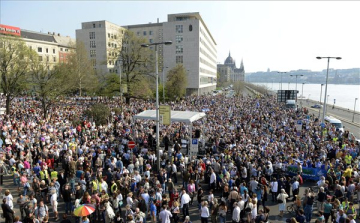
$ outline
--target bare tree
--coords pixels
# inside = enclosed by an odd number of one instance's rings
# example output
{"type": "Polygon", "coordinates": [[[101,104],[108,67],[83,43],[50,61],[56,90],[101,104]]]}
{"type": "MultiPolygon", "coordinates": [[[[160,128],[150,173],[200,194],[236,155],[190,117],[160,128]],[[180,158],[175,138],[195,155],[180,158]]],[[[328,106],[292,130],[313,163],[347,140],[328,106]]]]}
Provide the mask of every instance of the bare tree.
{"type": "Polygon", "coordinates": [[[0,37],[0,69],[1,81],[0,86],[6,98],[6,113],[9,114],[11,101],[17,96],[25,89],[26,83],[26,78],[31,64],[30,59],[37,56],[36,52],[27,47],[24,42],[20,39],[15,37],[0,37]]]}

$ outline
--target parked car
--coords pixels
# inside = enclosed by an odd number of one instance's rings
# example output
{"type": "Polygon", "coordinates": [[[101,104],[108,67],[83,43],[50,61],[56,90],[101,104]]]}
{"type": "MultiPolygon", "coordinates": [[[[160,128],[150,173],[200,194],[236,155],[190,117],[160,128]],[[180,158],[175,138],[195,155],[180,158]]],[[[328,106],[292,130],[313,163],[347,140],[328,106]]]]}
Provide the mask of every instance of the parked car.
{"type": "Polygon", "coordinates": [[[315,108],[319,109],[322,108],[322,105],[316,104],[314,105],[312,105],[311,108],[315,108]]]}

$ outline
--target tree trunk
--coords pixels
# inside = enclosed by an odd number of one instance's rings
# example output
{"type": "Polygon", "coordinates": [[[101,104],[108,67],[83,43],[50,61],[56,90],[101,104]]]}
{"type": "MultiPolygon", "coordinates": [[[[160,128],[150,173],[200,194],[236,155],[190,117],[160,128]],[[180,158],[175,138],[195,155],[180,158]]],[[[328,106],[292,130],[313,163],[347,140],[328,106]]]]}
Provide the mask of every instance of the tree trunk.
{"type": "Polygon", "coordinates": [[[43,116],[46,121],[47,116],[47,112],[46,103],[44,99],[42,99],[43,116]]]}
{"type": "Polygon", "coordinates": [[[10,113],[10,104],[11,100],[9,95],[7,95],[6,98],[6,114],[9,115],[10,113]]]}

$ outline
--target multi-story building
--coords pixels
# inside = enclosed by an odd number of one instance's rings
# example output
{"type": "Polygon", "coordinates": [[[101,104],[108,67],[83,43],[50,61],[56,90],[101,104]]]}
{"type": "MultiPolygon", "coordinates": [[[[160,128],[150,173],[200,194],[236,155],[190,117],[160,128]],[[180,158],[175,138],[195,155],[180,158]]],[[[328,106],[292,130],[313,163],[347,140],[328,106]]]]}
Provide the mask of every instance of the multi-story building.
{"type": "MultiPolygon", "coordinates": [[[[89,57],[93,59],[94,66],[103,72],[111,72],[120,73],[116,66],[116,62],[109,60],[109,50],[112,46],[113,39],[120,38],[114,34],[120,32],[118,30],[127,29],[133,32],[136,36],[147,39],[151,43],[167,41],[171,41],[174,43],[169,46],[158,45],[159,63],[159,72],[164,71],[164,74],[179,63],[183,64],[186,70],[188,77],[187,94],[201,94],[209,92],[216,88],[216,64],[217,56],[216,43],[202,18],[199,13],[184,13],[180,14],[168,14],[168,22],[143,24],[122,26],[122,27],[106,21],[99,21],[82,23],[82,29],[76,30],[76,34],[77,40],[83,41],[89,53],[89,57]]],[[[116,45],[113,47],[121,47],[116,45]]]]}
{"type": "Polygon", "coordinates": [[[66,62],[69,55],[71,51],[75,46],[75,40],[68,36],[62,36],[58,33],[51,32],[43,33],[21,29],[18,27],[9,26],[0,24],[0,35],[7,35],[20,37],[30,49],[36,51],[39,56],[39,60],[45,62],[47,65],[48,69],[52,68],[56,64],[60,62],[66,62]]]}
{"type": "Polygon", "coordinates": [[[234,82],[239,81],[244,81],[245,79],[245,72],[243,62],[243,60],[241,61],[240,68],[236,68],[236,63],[235,61],[231,56],[229,51],[229,55],[226,59],[224,63],[225,64],[218,64],[217,66],[217,70],[220,75],[220,82],[226,82],[230,81],[234,82]]]}
{"type": "Polygon", "coordinates": [[[122,35],[125,29],[113,23],[104,20],[102,21],[83,22],[81,29],[76,30],[76,39],[84,44],[95,70],[99,73],[118,73],[119,69],[117,65],[117,53],[115,49],[121,48],[121,43],[122,35]]]}
{"type": "Polygon", "coordinates": [[[164,52],[163,54],[165,67],[173,68],[177,63],[182,63],[187,71],[188,75],[187,95],[194,94],[203,94],[216,89],[216,64],[217,56],[216,43],[202,18],[199,13],[183,13],[179,14],[168,14],[168,21],[163,23],[163,39],[166,41],[170,40],[173,41],[173,45],[164,47],[164,52]]]}

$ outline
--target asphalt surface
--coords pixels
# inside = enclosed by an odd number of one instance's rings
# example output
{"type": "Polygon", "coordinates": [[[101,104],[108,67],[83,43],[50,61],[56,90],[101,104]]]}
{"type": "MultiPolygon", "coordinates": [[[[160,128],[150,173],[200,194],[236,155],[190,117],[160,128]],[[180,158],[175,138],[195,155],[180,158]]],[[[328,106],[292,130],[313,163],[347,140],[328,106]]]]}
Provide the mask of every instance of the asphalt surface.
{"type": "MultiPolygon", "coordinates": [[[[358,139],[360,139],[360,115],[359,113],[355,113],[354,120],[352,123],[353,111],[349,111],[345,109],[336,107],[332,109],[332,106],[327,106],[327,110],[326,115],[328,116],[332,116],[342,121],[343,126],[345,126],[344,130],[349,130],[358,139]]],[[[315,104],[320,104],[317,102],[305,100],[304,101],[298,100],[299,107],[301,107],[301,101],[303,107],[307,107],[311,113],[317,116],[319,115],[319,109],[320,111],[320,117],[322,117],[323,108],[320,109],[316,108],[310,108],[315,104]]]]}

